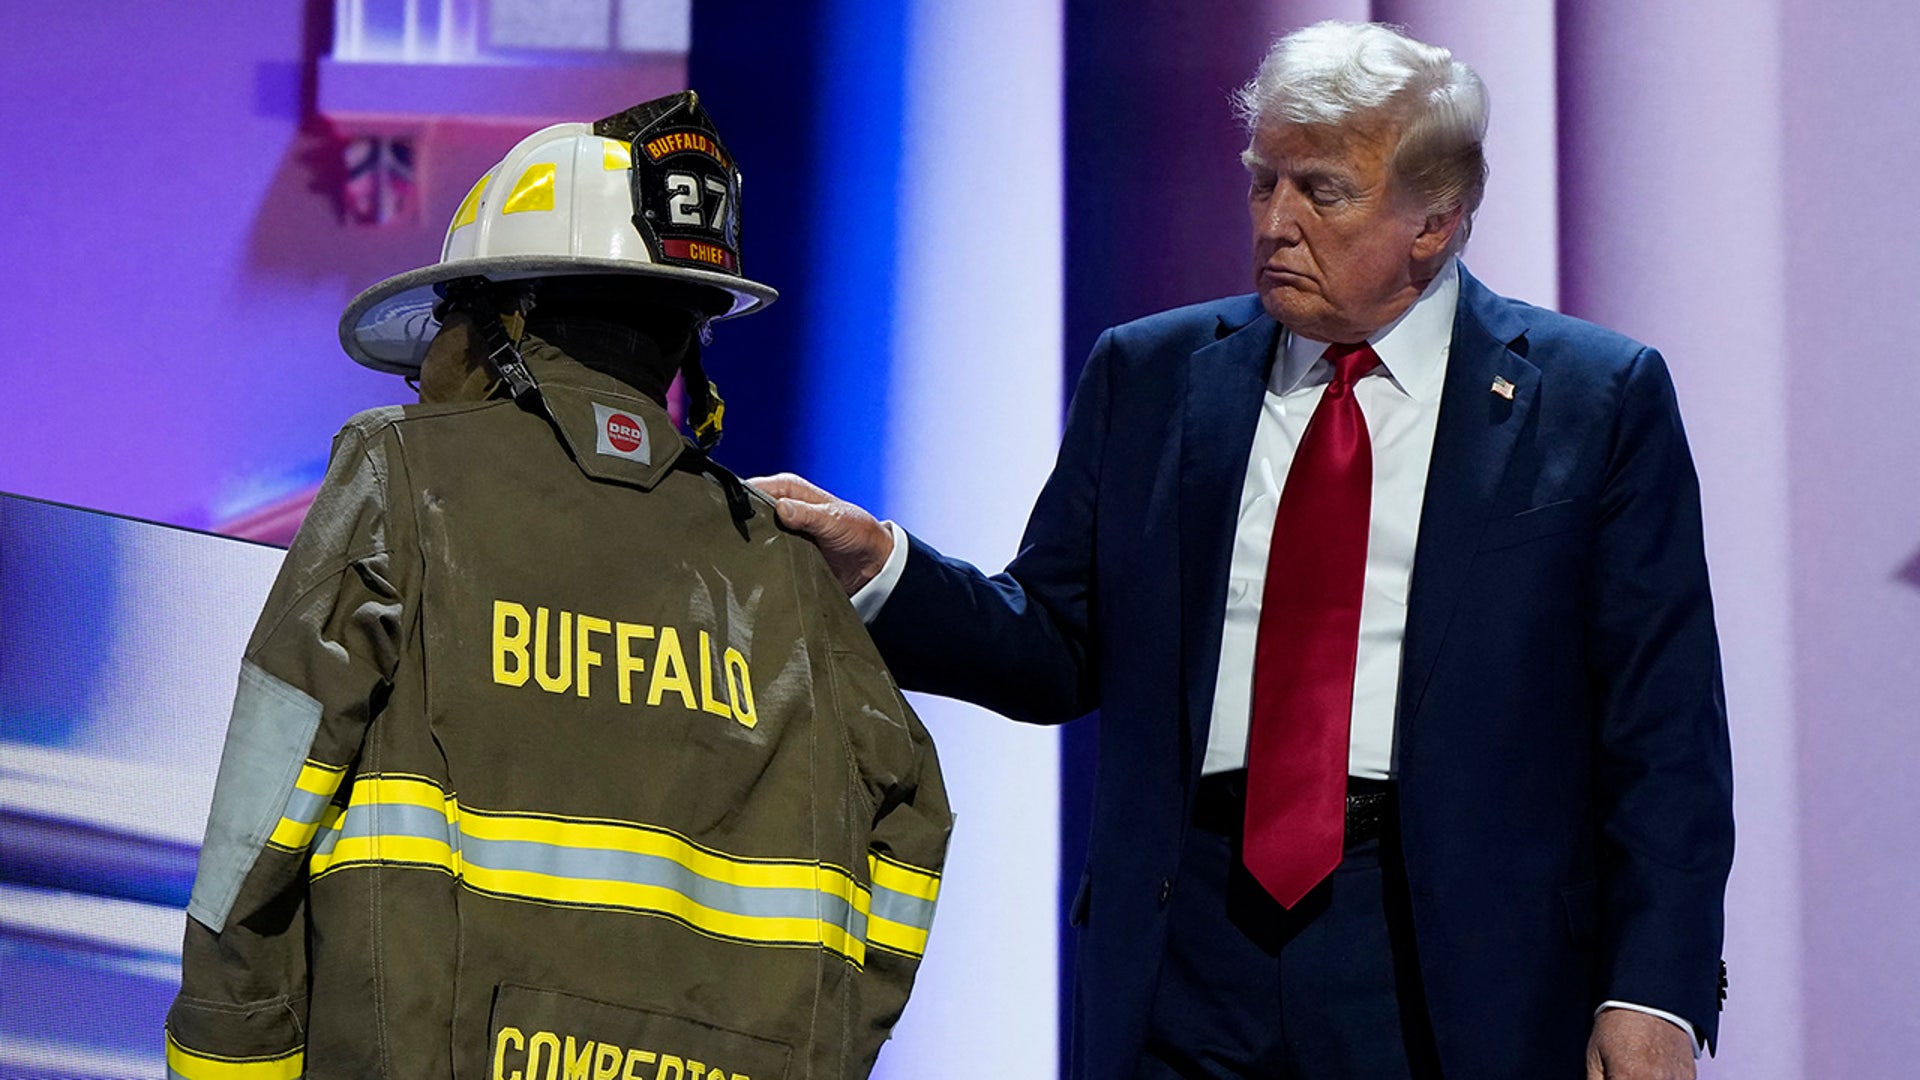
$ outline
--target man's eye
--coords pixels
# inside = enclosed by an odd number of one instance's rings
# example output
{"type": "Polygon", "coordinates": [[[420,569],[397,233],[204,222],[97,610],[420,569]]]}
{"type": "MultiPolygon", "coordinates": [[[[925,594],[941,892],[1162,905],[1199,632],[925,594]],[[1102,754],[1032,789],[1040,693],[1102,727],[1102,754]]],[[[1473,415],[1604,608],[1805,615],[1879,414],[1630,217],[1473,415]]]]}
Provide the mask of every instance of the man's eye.
{"type": "Polygon", "coordinates": [[[1332,206],[1344,200],[1343,194],[1339,189],[1329,186],[1320,185],[1308,187],[1305,193],[1312,202],[1321,206],[1332,206]]]}

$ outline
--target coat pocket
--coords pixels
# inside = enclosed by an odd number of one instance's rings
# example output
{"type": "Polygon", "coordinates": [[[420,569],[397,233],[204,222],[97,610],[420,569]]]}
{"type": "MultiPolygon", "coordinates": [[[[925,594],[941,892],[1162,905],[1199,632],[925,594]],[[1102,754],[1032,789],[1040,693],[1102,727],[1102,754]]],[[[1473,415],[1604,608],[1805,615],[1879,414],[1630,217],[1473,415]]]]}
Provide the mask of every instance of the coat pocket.
{"type": "Polygon", "coordinates": [[[1089,912],[1091,893],[1091,871],[1084,871],[1069,907],[1068,918],[1069,925],[1077,928],[1085,926],[1089,912]]]}
{"type": "Polygon", "coordinates": [[[537,1077],[568,1076],[694,1076],[783,1080],[790,1076],[791,1047],[782,1041],[725,1029],[663,1012],[622,1006],[551,990],[502,983],[495,992],[488,1051],[492,1075],[537,1077]]]}
{"type": "Polygon", "coordinates": [[[1591,881],[1562,888],[1561,896],[1565,909],[1570,940],[1577,949],[1590,948],[1596,936],[1598,919],[1597,902],[1597,884],[1591,881]]]}
{"type": "Polygon", "coordinates": [[[1589,522],[1588,505],[1585,500],[1565,499],[1527,510],[1512,516],[1494,519],[1486,524],[1477,547],[1478,552],[1486,552],[1507,549],[1579,528],[1589,522]]]}

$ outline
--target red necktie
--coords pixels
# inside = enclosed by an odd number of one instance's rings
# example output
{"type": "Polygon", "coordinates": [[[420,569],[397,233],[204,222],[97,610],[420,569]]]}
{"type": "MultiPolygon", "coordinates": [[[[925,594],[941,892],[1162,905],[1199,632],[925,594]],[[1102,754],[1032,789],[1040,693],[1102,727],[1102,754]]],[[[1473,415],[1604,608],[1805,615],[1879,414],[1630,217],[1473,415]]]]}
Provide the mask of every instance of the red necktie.
{"type": "Polygon", "coordinates": [[[1256,879],[1283,907],[1292,907],[1339,865],[1343,850],[1352,700],[1372,492],[1372,453],[1365,419],[1352,391],[1356,381],[1380,363],[1371,346],[1331,345],[1325,355],[1335,370],[1297,448],[1276,513],[1255,647],[1243,860],[1256,879]]]}

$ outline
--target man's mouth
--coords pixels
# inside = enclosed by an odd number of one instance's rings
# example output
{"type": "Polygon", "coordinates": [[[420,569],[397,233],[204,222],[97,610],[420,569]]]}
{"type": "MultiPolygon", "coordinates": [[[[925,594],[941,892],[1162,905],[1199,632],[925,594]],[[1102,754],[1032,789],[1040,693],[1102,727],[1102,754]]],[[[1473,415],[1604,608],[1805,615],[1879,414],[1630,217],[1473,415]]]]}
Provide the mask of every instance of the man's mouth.
{"type": "Polygon", "coordinates": [[[1311,283],[1313,280],[1311,276],[1303,272],[1285,267],[1274,266],[1269,264],[1260,266],[1259,277],[1265,281],[1270,281],[1276,284],[1290,284],[1311,283]]]}

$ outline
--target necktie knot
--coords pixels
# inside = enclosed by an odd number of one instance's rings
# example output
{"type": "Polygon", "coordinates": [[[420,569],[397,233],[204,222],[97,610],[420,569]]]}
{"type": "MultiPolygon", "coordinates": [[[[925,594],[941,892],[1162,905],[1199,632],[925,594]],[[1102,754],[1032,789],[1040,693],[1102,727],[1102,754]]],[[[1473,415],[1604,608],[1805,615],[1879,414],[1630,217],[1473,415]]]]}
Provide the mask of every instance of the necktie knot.
{"type": "Polygon", "coordinates": [[[1381,364],[1381,360],[1368,342],[1364,341],[1347,344],[1338,343],[1330,345],[1323,355],[1334,367],[1334,386],[1348,387],[1381,364]]]}

